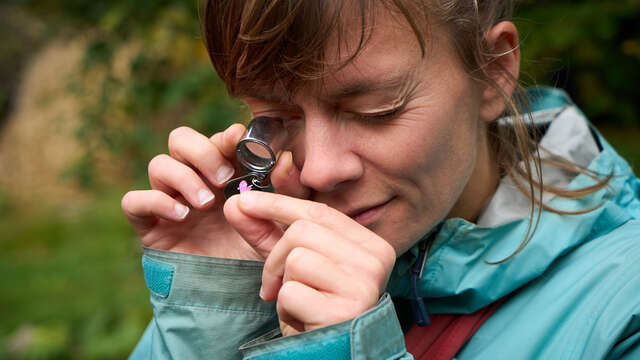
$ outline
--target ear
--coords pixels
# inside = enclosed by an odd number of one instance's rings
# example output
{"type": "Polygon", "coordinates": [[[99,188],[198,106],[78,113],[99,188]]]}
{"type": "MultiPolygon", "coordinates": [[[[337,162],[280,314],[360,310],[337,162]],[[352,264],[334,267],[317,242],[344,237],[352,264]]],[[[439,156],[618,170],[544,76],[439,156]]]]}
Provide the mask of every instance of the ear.
{"type": "Polygon", "coordinates": [[[504,97],[510,98],[513,92],[516,87],[520,69],[520,59],[519,38],[517,29],[512,22],[505,21],[497,24],[487,32],[486,37],[488,56],[485,72],[491,82],[492,83],[484,84],[482,104],[480,110],[480,116],[483,121],[493,121],[502,114],[506,107],[506,103],[504,97]],[[498,86],[497,90],[494,86],[498,86]]]}

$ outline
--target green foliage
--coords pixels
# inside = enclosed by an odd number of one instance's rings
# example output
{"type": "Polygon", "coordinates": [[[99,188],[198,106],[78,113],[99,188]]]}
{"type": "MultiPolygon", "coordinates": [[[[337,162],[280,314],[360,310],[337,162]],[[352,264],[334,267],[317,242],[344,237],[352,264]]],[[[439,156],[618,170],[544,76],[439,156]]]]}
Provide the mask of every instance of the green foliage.
{"type": "MultiPolygon", "coordinates": [[[[64,22],[64,26],[70,26],[80,29],[97,28],[116,36],[125,38],[144,30],[155,25],[156,18],[169,7],[185,13],[194,11],[197,1],[188,0],[139,0],[135,1],[115,0],[106,1],[102,0],[93,1],[77,0],[50,1],[44,0],[9,0],[9,3],[19,4],[29,9],[41,18],[48,20],[50,24],[59,25],[64,22]]],[[[198,27],[197,21],[186,25],[193,30],[198,27]]]]}
{"type": "Polygon", "coordinates": [[[0,131],[4,118],[11,109],[12,94],[16,91],[19,81],[20,70],[26,62],[25,60],[28,56],[33,48],[39,44],[41,28],[39,23],[29,16],[26,12],[21,9],[14,8],[9,4],[0,1],[0,34],[5,35],[0,42],[0,131]],[[9,37],[4,34],[11,34],[9,37]]]}
{"type": "Polygon", "coordinates": [[[20,327],[9,343],[6,352],[13,358],[28,360],[33,360],[57,358],[62,358],[66,350],[70,346],[69,328],[63,324],[53,324],[49,325],[38,325],[40,326],[26,325],[20,327]]]}
{"type": "Polygon", "coordinates": [[[640,97],[640,89],[636,83],[640,76],[640,2],[633,0],[595,0],[578,2],[550,0],[523,1],[519,9],[517,22],[522,40],[524,79],[530,83],[550,84],[565,88],[593,122],[604,124],[616,124],[624,126],[640,125],[640,112],[637,102],[640,97]]]}
{"type": "Polygon", "coordinates": [[[123,359],[131,351],[151,316],[147,293],[140,269],[139,243],[120,209],[119,194],[110,194],[82,208],[47,210],[27,217],[20,214],[7,214],[0,219],[0,272],[11,275],[0,277],[0,286],[3,290],[0,299],[0,358],[33,359],[67,358],[90,359],[123,359]]]}
{"type": "Polygon", "coordinates": [[[227,97],[223,85],[216,76],[197,37],[199,29],[196,9],[179,2],[168,5],[146,3],[133,5],[129,2],[107,6],[82,2],[65,9],[65,16],[74,20],[77,12],[87,12],[93,18],[103,9],[102,16],[95,22],[104,25],[91,34],[81,68],[69,84],[69,89],[82,101],[82,123],[75,133],[84,151],[64,175],[85,187],[98,189],[106,184],[95,175],[101,153],[108,152],[123,166],[123,178],[135,183],[144,183],[147,162],[156,154],[166,152],[167,137],[170,130],[181,125],[190,126],[205,134],[212,134],[241,119],[242,115],[238,104],[227,97]],[[128,21],[140,15],[145,6],[149,6],[141,22],[128,21]],[[116,26],[119,31],[110,31],[116,26]]]}
{"type": "Polygon", "coordinates": [[[11,201],[8,193],[1,187],[0,188],[0,216],[2,216],[10,211],[11,211],[12,207],[11,201]]]}
{"type": "Polygon", "coordinates": [[[640,148],[638,139],[640,139],[640,128],[624,128],[613,126],[601,126],[599,129],[604,137],[612,141],[616,150],[631,166],[637,175],[640,171],[640,148]]]}

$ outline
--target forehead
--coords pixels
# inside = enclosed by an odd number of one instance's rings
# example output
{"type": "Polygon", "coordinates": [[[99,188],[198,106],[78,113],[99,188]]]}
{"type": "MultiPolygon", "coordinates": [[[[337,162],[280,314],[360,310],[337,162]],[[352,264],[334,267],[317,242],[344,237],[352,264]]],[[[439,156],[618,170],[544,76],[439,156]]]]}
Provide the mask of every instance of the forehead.
{"type": "Polygon", "coordinates": [[[398,82],[406,81],[409,76],[416,71],[423,61],[420,48],[410,27],[404,20],[392,15],[389,11],[383,11],[376,14],[376,23],[365,46],[352,61],[343,66],[347,57],[354,52],[355,42],[359,41],[358,29],[352,29],[343,42],[330,41],[326,50],[327,60],[329,64],[327,74],[320,83],[322,91],[327,93],[340,92],[348,93],[357,90],[359,86],[366,89],[367,85],[389,88],[399,86],[398,82]]]}
{"type": "MultiPolygon", "coordinates": [[[[342,18],[342,26],[344,30],[340,39],[337,38],[338,34],[334,34],[330,37],[325,50],[327,66],[327,76],[323,79],[328,83],[337,82],[349,83],[353,78],[368,77],[383,78],[395,76],[403,68],[419,64],[422,59],[420,47],[415,34],[403,16],[383,6],[379,5],[374,8],[370,18],[370,26],[363,30],[360,23],[355,21],[349,21],[350,17],[346,16],[342,18]],[[364,46],[358,51],[359,44],[364,40],[364,46]],[[356,57],[350,61],[351,56],[358,50],[356,57]]],[[[348,13],[350,9],[344,9],[348,13]]]]}
{"type": "Polygon", "coordinates": [[[294,93],[277,83],[270,89],[262,89],[245,95],[268,100],[289,103],[297,96],[319,96],[331,98],[366,92],[371,89],[381,89],[398,87],[421,66],[425,58],[415,34],[403,16],[378,4],[372,11],[370,25],[363,31],[361,22],[353,20],[355,16],[349,16],[352,9],[343,9],[345,13],[341,20],[341,32],[332,34],[329,38],[325,50],[325,67],[324,76],[317,80],[303,82],[297,85],[294,93]]]}

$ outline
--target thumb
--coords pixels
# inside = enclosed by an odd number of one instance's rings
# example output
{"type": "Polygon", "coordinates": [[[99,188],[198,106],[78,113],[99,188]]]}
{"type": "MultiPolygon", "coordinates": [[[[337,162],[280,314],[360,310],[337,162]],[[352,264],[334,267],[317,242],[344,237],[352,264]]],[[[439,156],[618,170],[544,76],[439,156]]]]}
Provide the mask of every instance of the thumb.
{"type": "Polygon", "coordinates": [[[273,221],[251,217],[242,212],[238,206],[240,195],[235,195],[225,201],[223,210],[225,217],[229,223],[257,253],[266,259],[275,245],[284,233],[281,227],[273,221]]]}

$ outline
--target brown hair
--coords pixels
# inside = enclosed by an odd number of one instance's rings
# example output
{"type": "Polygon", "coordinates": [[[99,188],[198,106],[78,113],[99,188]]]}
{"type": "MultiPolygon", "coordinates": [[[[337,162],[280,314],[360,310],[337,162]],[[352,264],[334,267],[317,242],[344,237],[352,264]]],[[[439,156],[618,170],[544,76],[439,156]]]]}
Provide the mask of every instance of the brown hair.
{"type": "Polygon", "coordinates": [[[339,50],[344,26],[339,20],[345,9],[356,11],[354,21],[359,21],[361,30],[359,44],[342,66],[346,65],[355,58],[365,45],[375,21],[374,7],[382,4],[390,11],[395,11],[404,17],[415,34],[424,56],[426,51],[430,23],[437,23],[446,29],[464,66],[471,77],[496,89],[505,101],[505,114],[513,119],[508,127],[493,121],[488,128],[488,135],[495,158],[504,175],[509,176],[520,190],[531,200],[529,222],[526,234],[518,249],[499,263],[509,260],[523,249],[533,236],[543,209],[563,214],[581,214],[594,209],[569,212],[551,208],[542,202],[543,191],[567,198],[577,198],[591,194],[607,186],[612,174],[601,180],[597,174],[555,155],[543,161],[576,174],[586,174],[597,181],[595,185],[582,189],[568,190],[546,185],[542,183],[540,149],[537,139],[539,135],[525,121],[528,99],[525,90],[504,70],[503,74],[516,86],[513,94],[507,94],[489,75],[486,69],[491,62],[504,54],[491,54],[484,36],[496,23],[512,20],[515,0],[354,0],[350,1],[296,0],[207,0],[204,10],[203,30],[207,49],[216,71],[226,85],[230,94],[238,96],[248,89],[270,91],[275,87],[291,96],[303,82],[321,78],[325,70],[324,54],[330,36],[336,36],[339,50]]]}

